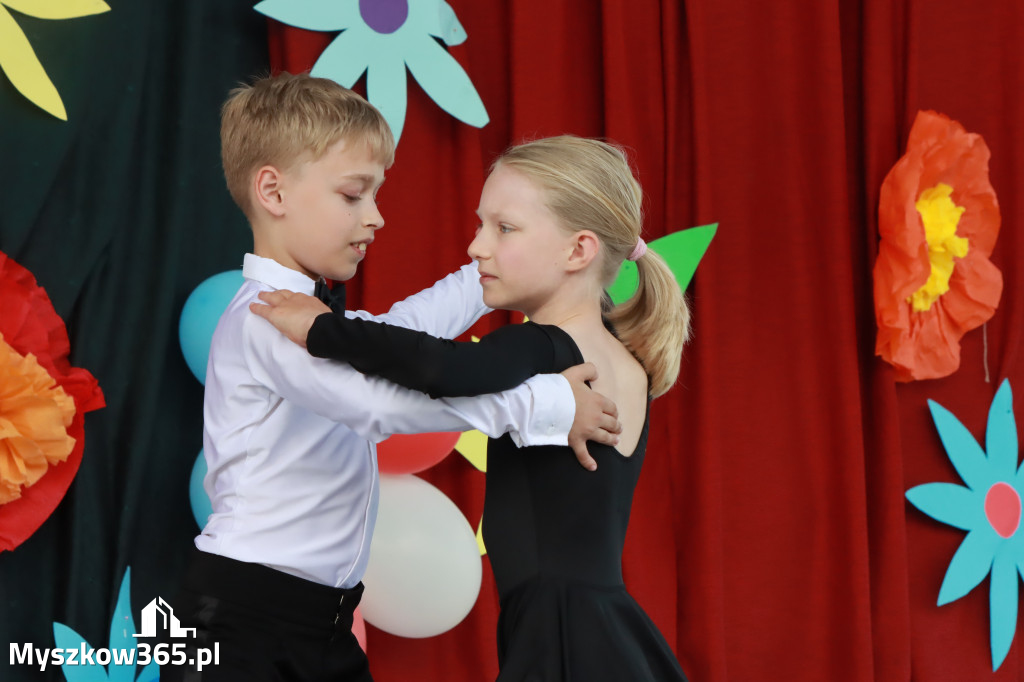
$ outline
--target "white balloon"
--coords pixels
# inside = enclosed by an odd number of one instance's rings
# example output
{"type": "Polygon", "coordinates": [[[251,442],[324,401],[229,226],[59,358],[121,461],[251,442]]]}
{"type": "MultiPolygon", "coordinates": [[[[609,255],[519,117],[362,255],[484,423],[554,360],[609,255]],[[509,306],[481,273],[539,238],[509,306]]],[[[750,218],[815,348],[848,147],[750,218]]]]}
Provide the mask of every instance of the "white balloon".
{"type": "Polygon", "coordinates": [[[437,488],[411,474],[398,475],[381,475],[378,516],[364,582],[365,590],[360,607],[365,621],[389,633],[410,638],[430,637],[445,632],[461,622],[473,607],[479,594],[482,574],[481,558],[474,531],[457,506],[437,488]]]}

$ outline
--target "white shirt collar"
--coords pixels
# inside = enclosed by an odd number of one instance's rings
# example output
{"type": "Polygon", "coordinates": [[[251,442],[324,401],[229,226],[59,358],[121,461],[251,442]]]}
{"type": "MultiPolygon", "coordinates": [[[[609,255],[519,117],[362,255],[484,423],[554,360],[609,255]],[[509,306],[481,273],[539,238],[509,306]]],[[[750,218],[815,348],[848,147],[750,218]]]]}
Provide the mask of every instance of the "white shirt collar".
{"type": "Polygon", "coordinates": [[[250,253],[245,253],[243,263],[243,276],[247,279],[257,281],[277,290],[284,289],[309,295],[314,294],[315,281],[302,273],[282,265],[274,260],[258,256],[250,253]]]}

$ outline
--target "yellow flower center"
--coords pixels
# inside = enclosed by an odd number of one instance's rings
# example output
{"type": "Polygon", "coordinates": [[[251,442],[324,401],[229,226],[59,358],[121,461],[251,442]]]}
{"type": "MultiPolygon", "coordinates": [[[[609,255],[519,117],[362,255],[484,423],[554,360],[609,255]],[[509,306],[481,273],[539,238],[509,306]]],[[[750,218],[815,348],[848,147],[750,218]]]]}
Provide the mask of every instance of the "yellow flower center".
{"type": "Polygon", "coordinates": [[[931,269],[927,282],[908,299],[915,312],[928,311],[937,299],[949,290],[949,281],[954,268],[954,258],[962,258],[968,253],[968,242],[966,238],[956,236],[956,228],[965,208],[957,205],[950,198],[953,188],[941,182],[934,187],[924,190],[917,201],[915,206],[921,217],[925,232],[931,269]]]}

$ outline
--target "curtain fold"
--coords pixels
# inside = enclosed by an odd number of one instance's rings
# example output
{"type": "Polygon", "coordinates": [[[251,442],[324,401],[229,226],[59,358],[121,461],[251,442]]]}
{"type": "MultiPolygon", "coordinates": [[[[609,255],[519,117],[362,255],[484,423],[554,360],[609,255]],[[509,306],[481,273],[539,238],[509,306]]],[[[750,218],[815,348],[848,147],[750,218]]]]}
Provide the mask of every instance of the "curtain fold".
{"type": "MultiPolygon", "coordinates": [[[[718,233],[689,288],[694,330],[678,387],[654,403],[648,456],[637,490],[624,559],[626,585],[666,636],[694,682],[1024,680],[1018,638],[997,673],[991,670],[987,580],[953,604],[936,607],[939,586],[965,532],[934,522],[904,500],[907,488],[932,481],[959,483],[928,413],[928,398],[945,406],[983,443],[989,403],[1003,378],[1024,387],[1018,361],[1024,324],[1021,275],[1024,162],[1024,6],[1016,0],[779,0],[768,3],[745,0],[449,0],[469,39],[447,50],[470,75],[491,121],[479,130],[448,116],[408,75],[408,110],[396,161],[380,194],[385,224],[349,291],[350,304],[378,312],[466,262],[480,189],[494,156],[522,139],[565,133],[612,138],[628,148],[644,188],[647,241],[689,226],[718,222],[718,233]],[[872,275],[878,245],[878,188],[904,150],[915,113],[937,109],[986,138],[1003,226],[991,261],[1004,273],[1003,300],[989,324],[963,337],[960,370],[944,379],[898,384],[890,367],[876,357],[872,275]]],[[[99,379],[109,407],[86,416],[86,447],[79,476],[54,516],[23,547],[0,556],[0,640],[50,645],[54,620],[70,625],[96,646],[104,646],[121,576],[130,564],[135,612],[158,594],[172,600],[195,527],[189,507],[187,478],[201,446],[201,386],[186,368],[177,345],[177,322],[187,295],[206,277],[239,266],[249,237],[223,186],[217,156],[217,109],[233,84],[265,71],[309,69],[333,36],[268,22],[247,3],[112,3],[112,12],[77,22],[38,22],[16,16],[68,105],[69,122],[50,120],[0,78],[0,185],[10,190],[0,224],[0,249],[33,271],[68,324],[73,361],[99,379]]],[[[457,682],[495,678],[497,595],[486,556],[480,598],[466,620],[440,637],[412,641],[369,628],[368,651],[375,680],[457,682]]],[[[482,513],[484,476],[457,454],[421,475],[454,500],[474,527],[482,513]]],[[[474,327],[477,336],[518,318],[498,311],[474,327]]],[[[10,679],[62,679],[60,672],[18,668],[10,679]]]]}
{"type": "MultiPolygon", "coordinates": [[[[991,674],[985,589],[942,609],[935,606],[938,585],[963,534],[928,520],[904,501],[904,490],[919,482],[955,479],[927,413],[926,398],[944,401],[980,434],[998,379],[1015,376],[1021,307],[1008,266],[1022,255],[1012,228],[1020,218],[1014,195],[1020,144],[1011,115],[1020,107],[1019,7],[1007,0],[978,9],[958,0],[925,3],[704,0],[642,3],[604,0],[595,3],[452,3],[470,38],[451,52],[472,76],[492,118],[481,132],[436,121],[436,107],[412,86],[407,124],[387,191],[402,202],[385,208],[390,228],[362,280],[364,303],[380,306],[413,290],[412,278],[460,263],[459,239],[419,234],[423,212],[406,210],[430,194],[430,219],[438,230],[473,211],[480,172],[502,148],[523,139],[566,132],[608,137],[629,147],[645,190],[648,239],[692,225],[719,221],[719,231],[690,289],[696,339],[687,349],[680,385],[654,405],[650,452],[634,506],[624,565],[627,584],[673,645],[694,680],[837,680],[974,679],[991,674]],[[880,183],[902,152],[915,112],[938,109],[984,135],[993,151],[992,176],[1003,207],[1003,231],[994,259],[1007,277],[1002,306],[987,330],[990,383],[983,381],[981,329],[964,337],[962,370],[947,379],[902,385],[874,354],[875,330],[871,272],[877,248],[877,205],[880,183]],[[403,259],[403,289],[390,286],[391,254],[429,248],[434,257],[415,266],[403,259]],[[445,145],[478,148],[482,163],[449,167],[445,145]],[[436,164],[445,170],[426,187],[406,179],[428,176],[436,164]]],[[[425,662],[428,679],[454,679],[450,647],[495,672],[490,635],[497,604],[487,579],[477,606],[467,622],[428,645],[391,637],[370,628],[371,660],[379,679],[397,679],[425,662]]],[[[480,481],[451,462],[425,475],[454,499],[471,498],[469,518],[478,513],[480,481]]],[[[1019,679],[1014,650],[994,678],[1019,679]]]]}

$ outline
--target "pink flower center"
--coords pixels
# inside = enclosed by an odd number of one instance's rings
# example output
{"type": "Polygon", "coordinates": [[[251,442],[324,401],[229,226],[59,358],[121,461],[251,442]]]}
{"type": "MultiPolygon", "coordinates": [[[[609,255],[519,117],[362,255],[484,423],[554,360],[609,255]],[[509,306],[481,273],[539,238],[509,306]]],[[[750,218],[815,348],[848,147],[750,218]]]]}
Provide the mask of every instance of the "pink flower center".
{"type": "Polygon", "coordinates": [[[1010,485],[1004,482],[1000,482],[993,485],[989,490],[985,499],[985,511],[987,519],[995,531],[1003,538],[1009,538],[1016,532],[1019,526],[1021,515],[1021,500],[1017,491],[1010,485]]]}

